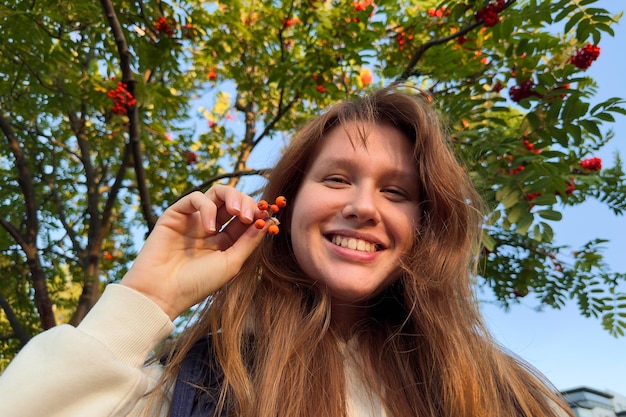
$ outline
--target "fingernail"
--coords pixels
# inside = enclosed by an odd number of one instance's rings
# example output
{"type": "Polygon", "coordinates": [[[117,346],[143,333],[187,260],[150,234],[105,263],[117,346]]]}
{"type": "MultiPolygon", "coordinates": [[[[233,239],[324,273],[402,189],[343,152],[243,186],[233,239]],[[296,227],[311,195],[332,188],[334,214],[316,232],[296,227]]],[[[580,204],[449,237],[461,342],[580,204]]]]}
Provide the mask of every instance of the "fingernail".
{"type": "Polygon", "coordinates": [[[253,220],[254,216],[253,210],[249,209],[246,209],[243,214],[243,218],[244,218],[251,221],[253,220]]]}

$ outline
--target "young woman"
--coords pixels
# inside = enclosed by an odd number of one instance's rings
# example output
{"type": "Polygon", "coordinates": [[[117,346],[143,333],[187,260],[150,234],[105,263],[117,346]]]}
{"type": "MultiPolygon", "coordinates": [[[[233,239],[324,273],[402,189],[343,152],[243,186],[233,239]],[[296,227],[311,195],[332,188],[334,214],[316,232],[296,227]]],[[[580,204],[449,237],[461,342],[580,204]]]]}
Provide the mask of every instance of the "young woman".
{"type": "Polygon", "coordinates": [[[184,197],[163,214],[135,262],[120,284],[108,286],[101,300],[78,327],[60,326],[40,335],[27,345],[0,378],[0,403],[9,416],[214,416],[388,416],[456,416],[574,416],[550,385],[518,359],[502,351],[486,330],[472,291],[471,276],[479,248],[483,215],[479,198],[450,149],[437,116],[424,95],[385,88],[368,96],[339,103],[305,125],[294,137],[267,182],[264,199],[286,196],[287,206],[279,211],[280,233],[272,236],[257,228],[251,223],[267,216],[248,195],[222,185],[184,197]],[[206,300],[203,307],[180,337],[146,366],[145,358],[172,330],[171,321],[192,306],[206,300]]]}

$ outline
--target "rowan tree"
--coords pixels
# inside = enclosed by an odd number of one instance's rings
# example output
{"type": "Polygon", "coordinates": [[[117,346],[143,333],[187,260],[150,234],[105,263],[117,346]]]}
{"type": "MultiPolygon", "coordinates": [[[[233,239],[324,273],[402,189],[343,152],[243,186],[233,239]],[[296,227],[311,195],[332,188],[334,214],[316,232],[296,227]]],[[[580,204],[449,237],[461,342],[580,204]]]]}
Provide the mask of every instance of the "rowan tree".
{"type": "Polygon", "coordinates": [[[455,148],[490,208],[476,285],[490,290],[504,306],[531,295],[547,306],[559,308],[569,301],[578,304],[581,314],[596,317],[609,332],[622,336],[626,327],[625,274],[606,269],[598,238],[575,250],[556,245],[551,224],[562,219],[563,209],[595,197],[619,215],[624,214],[625,177],[620,160],[602,162],[595,155],[612,136],[603,133],[624,111],[621,97],[595,103],[596,84],[585,71],[602,57],[601,39],[611,35],[619,18],[594,5],[596,0],[339,1],[323,0],[260,2],[149,1],[6,1],[0,5],[0,127],[5,144],[0,147],[0,263],[3,272],[0,282],[0,368],[36,333],[60,323],[78,324],[97,300],[104,286],[121,278],[161,212],[180,196],[224,181],[254,193],[273,163],[261,154],[277,151],[302,121],[335,101],[393,83],[424,88],[448,123],[455,148]]]}

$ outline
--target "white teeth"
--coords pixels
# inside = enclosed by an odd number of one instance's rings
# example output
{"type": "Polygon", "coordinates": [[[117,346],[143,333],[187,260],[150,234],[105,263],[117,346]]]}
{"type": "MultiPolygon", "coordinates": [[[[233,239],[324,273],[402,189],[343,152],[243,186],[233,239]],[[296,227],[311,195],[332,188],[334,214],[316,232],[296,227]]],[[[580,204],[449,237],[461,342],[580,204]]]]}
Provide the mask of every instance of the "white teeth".
{"type": "Polygon", "coordinates": [[[355,250],[369,252],[375,252],[377,249],[375,244],[360,239],[341,237],[343,236],[334,235],[332,238],[332,242],[337,245],[343,247],[355,250]]]}

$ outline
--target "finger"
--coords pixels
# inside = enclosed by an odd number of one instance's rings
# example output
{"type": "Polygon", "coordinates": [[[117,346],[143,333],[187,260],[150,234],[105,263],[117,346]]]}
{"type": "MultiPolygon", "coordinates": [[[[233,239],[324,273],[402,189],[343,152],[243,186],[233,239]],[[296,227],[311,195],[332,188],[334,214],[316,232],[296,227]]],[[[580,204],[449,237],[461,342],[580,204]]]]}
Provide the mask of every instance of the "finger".
{"type": "Polygon", "coordinates": [[[220,185],[215,185],[204,194],[215,203],[218,209],[217,214],[217,220],[218,224],[222,225],[228,222],[235,216],[245,223],[251,223],[255,217],[256,204],[252,198],[246,194],[232,187],[220,185]]]}
{"type": "Polygon", "coordinates": [[[189,219],[194,215],[199,216],[198,219],[206,233],[215,233],[216,229],[216,223],[215,219],[217,211],[217,207],[215,203],[206,197],[203,193],[196,191],[185,196],[176,202],[166,210],[166,214],[170,212],[170,216],[163,215],[159,220],[163,224],[168,224],[168,222],[178,222],[176,214],[182,215],[189,219]]]}
{"type": "Polygon", "coordinates": [[[234,276],[241,268],[246,259],[250,256],[256,247],[260,244],[267,232],[267,225],[262,229],[258,229],[253,225],[249,225],[241,236],[233,244],[230,248],[225,251],[228,257],[228,274],[234,276]]]}
{"type": "Polygon", "coordinates": [[[231,194],[233,195],[226,195],[226,200],[223,206],[218,209],[218,222],[223,225],[228,223],[229,227],[233,223],[232,219],[237,218],[241,223],[248,224],[252,223],[261,213],[256,206],[254,199],[244,193],[231,194]]]}
{"type": "Polygon", "coordinates": [[[258,209],[256,201],[251,197],[243,194],[242,201],[242,208],[240,217],[235,216],[220,230],[230,242],[235,242],[247,229],[252,222],[257,219],[266,219],[269,215],[267,211],[258,209]]]}
{"type": "Polygon", "coordinates": [[[242,222],[247,223],[252,223],[256,217],[260,214],[260,210],[258,209],[256,201],[253,198],[246,194],[242,194],[241,205],[241,217],[242,222]]]}

